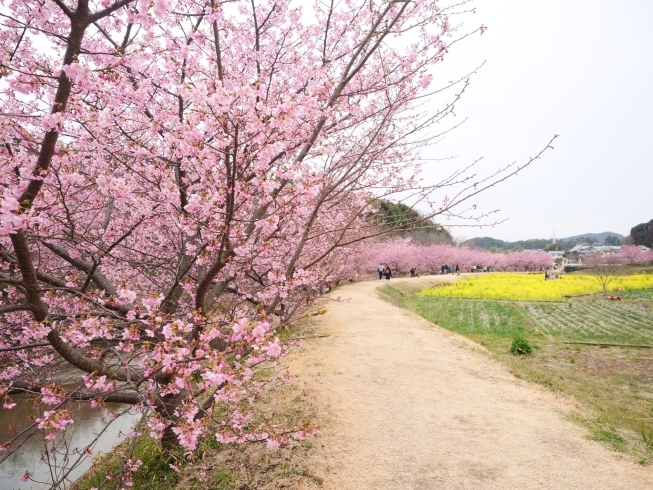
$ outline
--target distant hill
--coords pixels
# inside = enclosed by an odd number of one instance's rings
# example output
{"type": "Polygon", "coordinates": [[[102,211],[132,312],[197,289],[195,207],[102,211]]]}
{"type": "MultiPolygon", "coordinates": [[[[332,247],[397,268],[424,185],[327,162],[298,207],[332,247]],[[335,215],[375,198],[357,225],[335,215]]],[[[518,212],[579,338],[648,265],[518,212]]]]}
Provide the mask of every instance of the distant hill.
{"type": "Polygon", "coordinates": [[[603,232],[601,233],[592,233],[557,239],[557,245],[553,243],[553,239],[530,239],[511,242],[501,240],[489,237],[477,237],[466,241],[462,244],[475,248],[481,248],[489,250],[504,251],[510,251],[548,249],[565,250],[569,249],[579,243],[603,243],[607,240],[612,245],[617,245],[621,242],[623,235],[613,232],[603,232]]]}
{"type": "Polygon", "coordinates": [[[512,242],[507,242],[502,240],[489,237],[478,237],[465,241],[463,245],[479,248],[488,249],[494,249],[510,251],[525,250],[531,250],[544,249],[545,246],[551,243],[551,239],[531,239],[512,242]]]}
{"type": "Polygon", "coordinates": [[[510,242],[506,242],[502,240],[489,237],[476,237],[478,238],[473,238],[464,242],[463,245],[473,246],[486,249],[495,248],[506,249],[510,246],[510,242]]]}
{"type": "Polygon", "coordinates": [[[567,241],[578,240],[582,238],[588,238],[596,240],[598,242],[602,242],[610,235],[617,237],[620,240],[624,238],[624,236],[618,233],[614,232],[603,232],[599,233],[589,233],[558,239],[561,241],[567,241]]]}

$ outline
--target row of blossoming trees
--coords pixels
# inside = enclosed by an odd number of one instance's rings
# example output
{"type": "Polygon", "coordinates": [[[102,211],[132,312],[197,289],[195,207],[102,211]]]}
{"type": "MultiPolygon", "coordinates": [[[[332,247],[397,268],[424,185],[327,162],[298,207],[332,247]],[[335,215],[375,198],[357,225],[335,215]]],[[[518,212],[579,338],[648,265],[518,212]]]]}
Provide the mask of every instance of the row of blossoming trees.
{"type": "Polygon", "coordinates": [[[380,263],[389,266],[394,273],[405,273],[415,266],[419,274],[439,273],[442,265],[458,265],[462,272],[467,272],[478,266],[489,267],[495,271],[523,271],[527,268],[539,270],[540,268],[553,266],[554,260],[550,254],[540,251],[530,252],[526,251],[505,253],[494,253],[486,250],[442,244],[432,245],[423,245],[414,243],[409,239],[400,238],[374,244],[362,253],[357,264],[362,273],[374,271],[380,263]]]}
{"type": "MultiPolygon", "coordinates": [[[[443,58],[452,29],[446,16],[458,7],[441,8],[434,0],[318,2],[219,0],[8,0],[3,2],[0,51],[0,179],[0,393],[8,410],[16,393],[27,393],[38,401],[25,433],[36,432],[55,442],[57,432],[73,422],[72,401],[100,406],[113,401],[131,405],[144,415],[140,431],[161,439],[164,448],[194,449],[201,438],[214,431],[221,441],[266,440],[271,447],[303,434],[301,428],[289,435],[247,422],[247,405],[266,382],[254,376],[257,366],[275,360],[285,351],[269,322],[271,314],[289,323],[324,282],[339,279],[361,240],[380,234],[379,226],[366,220],[376,199],[397,196],[441,202],[430,215],[460,213],[471,219],[483,218],[469,198],[521,169],[512,165],[482,179],[465,168],[427,187],[417,180],[420,149],[438,134],[424,132],[450,114],[467,81],[451,83],[451,101],[426,114],[419,108],[431,88],[430,67],[443,58]],[[64,365],[74,369],[64,384],[55,374],[64,365]]],[[[1,448],[9,454],[21,447],[19,435],[1,448]]],[[[66,480],[67,470],[52,471],[53,487],[66,480]]],[[[122,478],[139,465],[126,455],[122,478]]],[[[89,453],[81,447],[72,462],[89,453]]]]}
{"type": "MultiPolygon", "coordinates": [[[[554,261],[551,255],[542,251],[525,251],[502,253],[496,253],[486,250],[442,244],[426,245],[415,243],[408,238],[396,238],[391,240],[382,241],[366,247],[357,254],[349,257],[349,268],[342,270],[339,277],[345,279],[347,275],[351,276],[368,275],[376,270],[379,264],[386,264],[394,273],[405,274],[414,266],[420,274],[439,273],[442,265],[458,265],[463,273],[477,266],[488,267],[495,271],[523,271],[527,269],[536,270],[553,266],[554,261]]],[[[583,258],[585,265],[591,266],[595,263],[610,263],[618,266],[629,265],[653,265],[653,250],[644,250],[638,246],[626,245],[616,252],[605,255],[597,254],[583,258]]]]}

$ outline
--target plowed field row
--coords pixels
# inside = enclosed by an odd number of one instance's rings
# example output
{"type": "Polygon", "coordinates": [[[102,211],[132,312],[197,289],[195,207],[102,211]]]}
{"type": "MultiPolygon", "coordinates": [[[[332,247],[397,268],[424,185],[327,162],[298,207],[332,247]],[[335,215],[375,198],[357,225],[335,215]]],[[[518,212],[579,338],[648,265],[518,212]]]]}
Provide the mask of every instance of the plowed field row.
{"type": "Polygon", "coordinates": [[[536,325],[538,329],[544,333],[574,340],[603,340],[643,344],[653,344],[653,308],[637,304],[602,301],[590,301],[582,303],[516,303],[517,307],[523,311],[536,325]]]}

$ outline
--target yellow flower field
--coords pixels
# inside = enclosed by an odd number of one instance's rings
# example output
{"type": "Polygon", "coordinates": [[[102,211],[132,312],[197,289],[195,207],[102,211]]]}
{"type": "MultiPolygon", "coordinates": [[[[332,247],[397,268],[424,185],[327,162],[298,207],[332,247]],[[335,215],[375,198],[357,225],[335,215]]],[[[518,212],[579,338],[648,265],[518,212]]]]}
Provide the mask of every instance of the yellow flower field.
{"type": "MultiPolygon", "coordinates": [[[[431,296],[455,298],[494,299],[528,301],[561,301],[564,296],[574,296],[602,292],[602,286],[596,278],[589,275],[565,275],[560,279],[545,281],[543,273],[532,274],[512,273],[494,273],[475,278],[461,279],[452,284],[448,284],[426,289],[420,292],[419,296],[431,296]]],[[[615,291],[619,289],[626,290],[635,290],[653,288],[653,274],[637,274],[625,276],[617,276],[609,283],[609,289],[615,291]]]]}

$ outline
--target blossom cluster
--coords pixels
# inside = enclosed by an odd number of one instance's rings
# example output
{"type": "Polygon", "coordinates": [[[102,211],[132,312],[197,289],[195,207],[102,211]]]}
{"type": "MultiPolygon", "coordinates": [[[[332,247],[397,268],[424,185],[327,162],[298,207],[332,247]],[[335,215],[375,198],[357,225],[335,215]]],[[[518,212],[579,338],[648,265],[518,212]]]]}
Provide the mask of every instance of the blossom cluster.
{"type": "Polygon", "coordinates": [[[66,409],[61,409],[59,410],[45,411],[42,417],[35,420],[39,429],[42,429],[47,432],[45,436],[45,440],[54,440],[58,431],[65,429],[67,425],[73,424],[74,422],[69,411],[66,409]]]}

